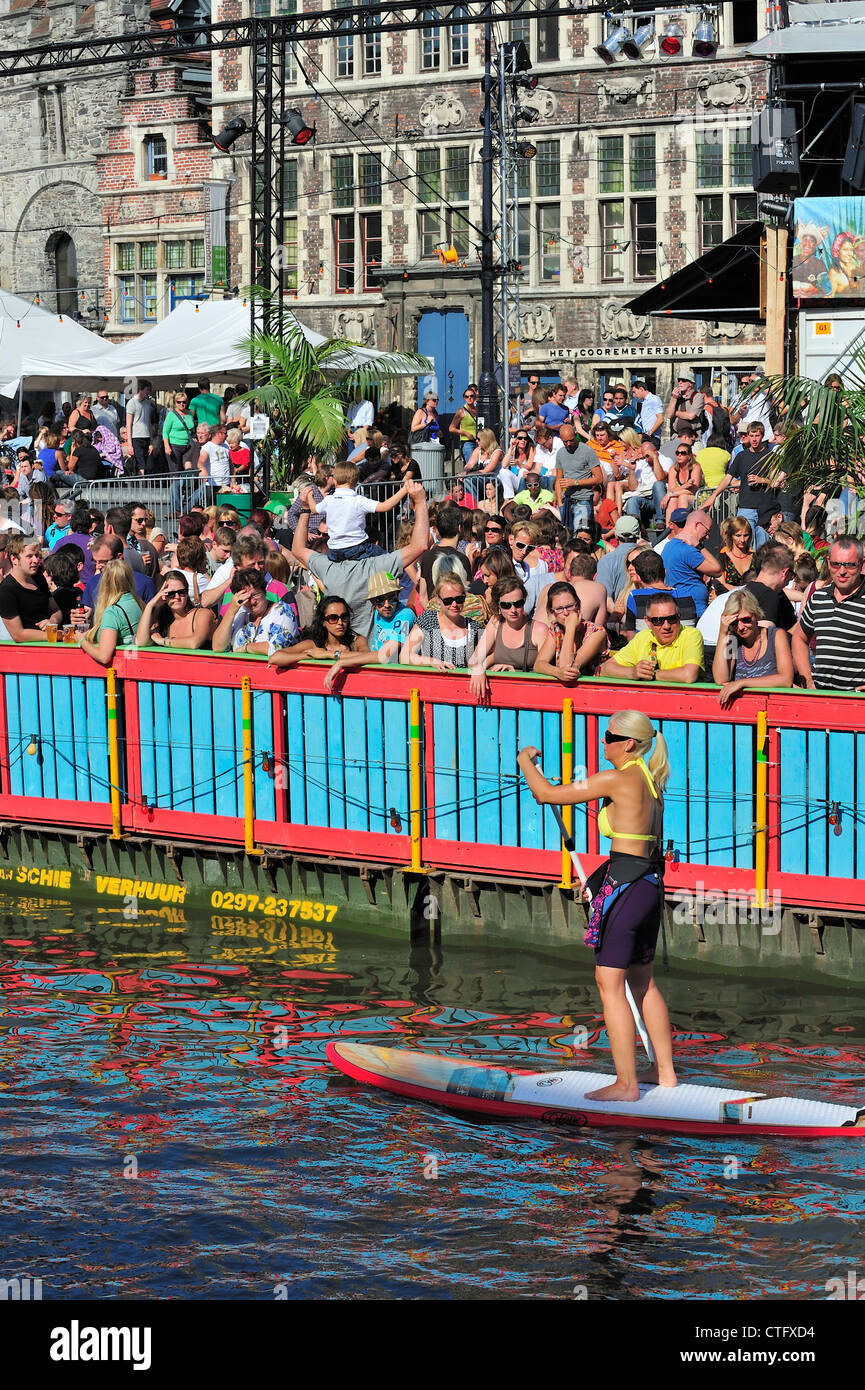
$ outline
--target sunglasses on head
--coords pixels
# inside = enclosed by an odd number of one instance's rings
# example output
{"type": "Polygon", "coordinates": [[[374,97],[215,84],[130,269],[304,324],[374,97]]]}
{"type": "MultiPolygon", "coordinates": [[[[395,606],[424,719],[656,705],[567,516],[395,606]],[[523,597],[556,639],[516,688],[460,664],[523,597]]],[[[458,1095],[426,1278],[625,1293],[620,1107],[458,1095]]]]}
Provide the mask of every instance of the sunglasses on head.
{"type": "Polygon", "coordinates": [[[622,735],[613,733],[609,729],[604,732],[603,740],[605,744],[608,744],[616,742],[626,741],[631,737],[628,735],[622,735]]]}

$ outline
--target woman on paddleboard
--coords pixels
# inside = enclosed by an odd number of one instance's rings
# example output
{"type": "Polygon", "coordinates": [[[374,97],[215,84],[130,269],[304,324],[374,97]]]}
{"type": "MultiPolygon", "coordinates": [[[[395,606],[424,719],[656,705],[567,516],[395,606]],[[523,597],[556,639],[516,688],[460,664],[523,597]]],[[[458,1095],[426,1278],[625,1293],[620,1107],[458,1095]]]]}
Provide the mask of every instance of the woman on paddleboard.
{"type": "Polygon", "coordinates": [[[626,709],[613,714],[604,737],[605,758],[613,767],[569,786],[551,785],[536,765],[538,750],[530,746],[521,749],[517,760],[532,793],[540,804],[568,805],[602,801],[597,823],[600,833],[611,840],[610,858],[587,880],[592,902],[585,941],[595,949],[596,975],[616,1073],[616,1082],[586,1095],[587,1099],[630,1101],[638,1099],[635,1022],[625,992],[626,980],[643,1018],[656,1054],[659,1086],[676,1086],[668,1010],[653,978],[653,963],[664,898],[662,842],[663,792],[670,770],[665,740],[643,713],[626,709]],[[644,759],[655,742],[648,764],[644,759]]]}

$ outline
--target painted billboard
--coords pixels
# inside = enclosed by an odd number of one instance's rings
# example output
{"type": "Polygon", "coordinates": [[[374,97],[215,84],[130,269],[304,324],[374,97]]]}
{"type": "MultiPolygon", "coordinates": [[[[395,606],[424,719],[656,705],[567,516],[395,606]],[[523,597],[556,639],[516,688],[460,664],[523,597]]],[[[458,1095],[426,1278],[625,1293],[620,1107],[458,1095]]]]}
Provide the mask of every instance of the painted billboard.
{"type": "Polygon", "coordinates": [[[794,205],[795,238],[791,271],[792,291],[794,298],[861,300],[865,294],[865,197],[796,199],[794,205]]]}

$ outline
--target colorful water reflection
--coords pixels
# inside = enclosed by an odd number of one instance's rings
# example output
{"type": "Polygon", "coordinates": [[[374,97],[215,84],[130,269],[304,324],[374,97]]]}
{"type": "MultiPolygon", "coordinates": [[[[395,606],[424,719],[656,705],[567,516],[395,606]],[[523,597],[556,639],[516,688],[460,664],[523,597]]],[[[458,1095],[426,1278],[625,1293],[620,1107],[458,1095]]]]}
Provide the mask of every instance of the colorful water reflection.
{"type": "MultiPolygon", "coordinates": [[[[128,923],[119,909],[75,910],[42,900],[0,899],[0,1102],[3,1112],[2,1178],[7,1199],[2,1277],[39,1276],[47,1297],[299,1298],[303,1297],[818,1298],[860,1258],[865,1175],[860,1144],[749,1141],[704,1140],[564,1133],[535,1126],[474,1121],[356,1087],[326,1065],[324,1045],[336,1035],[471,1055],[520,1067],[605,1066],[608,1056],[586,954],[574,946],[542,952],[498,945],[435,948],[359,935],[340,923],[325,927],[214,915],[192,920],[166,907],[128,923]]],[[[863,1102],[862,1001],[836,986],[747,981],[706,968],[666,979],[682,1076],[764,1089],[803,1090],[827,1100],[863,1102]]]]}

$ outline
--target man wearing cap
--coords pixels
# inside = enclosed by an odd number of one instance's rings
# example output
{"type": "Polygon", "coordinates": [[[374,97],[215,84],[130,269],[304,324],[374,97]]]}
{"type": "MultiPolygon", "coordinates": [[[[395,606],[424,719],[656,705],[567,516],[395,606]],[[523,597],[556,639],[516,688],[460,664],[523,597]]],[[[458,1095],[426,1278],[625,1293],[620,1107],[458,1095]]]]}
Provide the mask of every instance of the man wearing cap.
{"type": "Polygon", "coordinates": [[[399,594],[400,582],[390,571],[379,571],[370,577],[366,596],[376,612],[369,642],[370,651],[380,653],[379,659],[384,663],[398,660],[400,650],[416,621],[416,615],[406,605],[401,604],[399,594]]]}
{"type": "Polygon", "coordinates": [[[614,534],[619,544],[613,549],[604,554],[599,561],[595,578],[605,589],[610,600],[615,601],[624,589],[627,582],[627,571],[626,567],[627,555],[634,542],[640,539],[640,525],[636,516],[624,515],[617,520],[614,529],[614,534]]]}
{"type": "Polygon", "coordinates": [[[677,383],[673,390],[666,414],[671,423],[671,429],[674,434],[679,434],[681,426],[687,424],[693,426],[696,433],[701,433],[703,428],[704,408],[704,395],[696,390],[695,376],[690,369],[685,368],[680,371],[677,383]]]}
{"type": "Polygon", "coordinates": [[[372,635],[376,615],[368,597],[369,582],[373,575],[385,571],[398,579],[405,569],[425,553],[429,542],[429,519],[426,494],[421,483],[412,480],[406,484],[410,503],[414,510],[414,522],[409,542],[400,549],[385,554],[352,561],[331,561],[327,556],[314,552],[308,544],[308,529],[313,500],[311,487],[301,490],[301,509],[292,544],[292,556],[305,568],[323,585],[325,596],[341,597],[350,608],[353,628],[368,640],[372,635]]]}
{"type": "Polygon", "coordinates": [[[667,520],[669,531],[653,548],[656,554],[663,556],[664,551],[670,540],[680,538],[682,529],[687,523],[692,510],[688,508],[676,508],[668,515],[667,520]]]}

